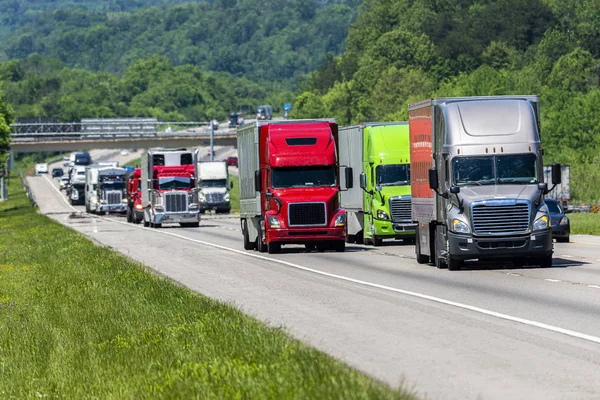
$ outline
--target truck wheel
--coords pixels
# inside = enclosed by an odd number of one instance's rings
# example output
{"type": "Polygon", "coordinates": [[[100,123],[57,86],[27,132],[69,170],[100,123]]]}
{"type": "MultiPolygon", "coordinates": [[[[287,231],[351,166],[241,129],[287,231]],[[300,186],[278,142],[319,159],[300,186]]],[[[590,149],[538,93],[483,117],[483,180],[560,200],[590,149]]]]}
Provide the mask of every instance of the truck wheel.
{"type": "Polygon", "coordinates": [[[271,242],[267,244],[267,249],[269,254],[275,254],[280,253],[281,249],[281,243],[275,242],[271,242]]]}
{"type": "Polygon", "coordinates": [[[150,226],[154,228],[161,228],[162,226],[162,224],[158,223],[151,223],[150,226]]]}
{"type": "Polygon", "coordinates": [[[539,262],[541,268],[551,268],[552,266],[552,255],[549,255],[547,256],[542,257],[538,260],[538,264],[539,262]]]}
{"type": "Polygon", "coordinates": [[[432,257],[436,267],[439,269],[444,269],[448,267],[447,263],[440,257],[439,256],[439,252],[437,246],[437,239],[434,235],[435,245],[435,251],[432,257]]]}
{"type": "Polygon", "coordinates": [[[450,256],[448,256],[448,259],[447,264],[448,270],[453,271],[459,270],[464,266],[464,262],[461,260],[459,260],[450,256]]]}
{"type": "Polygon", "coordinates": [[[143,222],[143,226],[145,227],[149,227],[149,223],[144,217],[143,222]]]}
{"type": "Polygon", "coordinates": [[[337,252],[345,252],[345,242],[343,241],[339,241],[334,244],[334,250],[337,252]]]}
{"type": "Polygon", "coordinates": [[[256,243],[254,242],[250,242],[249,238],[247,222],[248,221],[244,220],[243,229],[244,245],[244,249],[247,250],[254,250],[256,246],[255,247],[256,243]]]}
{"type": "Polygon", "coordinates": [[[309,243],[305,244],[305,246],[306,250],[310,252],[315,250],[316,246],[316,245],[312,243],[309,243]]]}
{"type": "Polygon", "coordinates": [[[126,211],[126,219],[128,223],[132,223],[133,222],[132,219],[132,213],[130,208],[128,207],[126,211]]]}
{"type": "Polygon", "coordinates": [[[569,243],[570,239],[570,237],[568,236],[566,237],[556,238],[556,241],[559,243],[569,243]]]}
{"type": "Polygon", "coordinates": [[[262,228],[261,223],[259,223],[258,230],[257,245],[256,247],[259,252],[263,253],[267,251],[267,247],[262,238],[263,237],[262,232],[262,228]]]}
{"type": "Polygon", "coordinates": [[[192,222],[190,223],[180,223],[180,226],[183,227],[190,227],[194,228],[195,227],[199,227],[200,225],[200,223],[198,222],[192,222]]]}
{"type": "Polygon", "coordinates": [[[356,244],[364,244],[364,242],[363,231],[361,231],[357,233],[356,238],[356,244]]]}
{"type": "Polygon", "coordinates": [[[346,242],[349,243],[355,243],[356,241],[356,235],[347,235],[346,242]]]}
{"type": "Polygon", "coordinates": [[[372,241],[374,246],[378,247],[383,245],[383,241],[382,239],[377,237],[378,236],[373,236],[372,241]]]}
{"type": "Polygon", "coordinates": [[[419,264],[425,264],[429,263],[430,259],[430,257],[421,253],[420,239],[419,241],[417,237],[417,239],[415,242],[415,247],[416,259],[419,264]]]}

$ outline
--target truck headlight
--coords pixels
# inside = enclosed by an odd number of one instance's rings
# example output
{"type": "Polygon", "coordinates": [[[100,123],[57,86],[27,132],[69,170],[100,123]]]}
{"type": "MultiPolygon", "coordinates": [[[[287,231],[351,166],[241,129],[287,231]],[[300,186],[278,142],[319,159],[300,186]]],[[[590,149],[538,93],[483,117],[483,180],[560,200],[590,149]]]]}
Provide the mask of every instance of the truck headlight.
{"type": "Polygon", "coordinates": [[[534,222],[533,226],[533,230],[542,230],[547,229],[549,225],[548,222],[548,217],[547,215],[543,215],[543,216],[539,218],[534,222]]]}
{"type": "Polygon", "coordinates": [[[565,216],[563,216],[560,221],[559,224],[559,225],[564,226],[569,224],[569,219],[565,216]]]}
{"type": "Polygon", "coordinates": [[[452,231],[456,233],[460,233],[469,234],[470,232],[470,227],[464,222],[458,219],[453,219],[452,224],[452,231]]]}
{"type": "Polygon", "coordinates": [[[380,219],[385,220],[389,220],[389,217],[387,213],[383,210],[377,210],[377,218],[380,219]]]}
{"type": "Polygon", "coordinates": [[[194,210],[198,208],[198,204],[196,203],[190,203],[188,208],[191,210],[193,209],[194,210]]]}
{"type": "Polygon", "coordinates": [[[90,203],[94,205],[97,204],[97,199],[93,199],[89,202],[92,202],[90,203]]]}
{"type": "Polygon", "coordinates": [[[124,203],[128,203],[128,199],[127,198],[123,198],[122,201],[124,203]]]}
{"type": "Polygon", "coordinates": [[[346,215],[344,214],[338,214],[335,219],[334,224],[335,227],[344,227],[345,225],[346,219],[346,215]]]}
{"type": "Polygon", "coordinates": [[[281,227],[280,223],[277,217],[275,216],[269,216],[268,219],[268,224],[271,229],[280,229],[281,227]]]}
{"type": "Polygon", "coordinates": [[[230,201],[230,194],[228,193],[226,193],[224,197],[224,201],[226,201],[226,202],[230,201]]]}

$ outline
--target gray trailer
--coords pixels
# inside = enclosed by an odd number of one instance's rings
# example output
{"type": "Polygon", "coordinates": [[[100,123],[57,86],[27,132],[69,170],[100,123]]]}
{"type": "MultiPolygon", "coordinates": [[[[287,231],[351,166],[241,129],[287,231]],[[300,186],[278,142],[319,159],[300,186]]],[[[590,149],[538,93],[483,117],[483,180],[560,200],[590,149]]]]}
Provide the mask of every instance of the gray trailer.
{"type": "MultiPolygon", "coordinates": [[[[548,209],[543,198],[549,191],[544,179],[539,114],[539,99],[535,96],[491,96],[486,97],[444,98],[431,99],[409,106],[409,119],[411,143],[411,177],[413,218],[417,224],[416,256],[419,263],[431,262],[439,268],[460,269],[466,260],[511,259],[516,265],[531,264],[549,268],[552,264],[552,239],[548,209]]],[[[556,164],[552,167],[553,184],[560,184],[560,165],[556,164]]]]}

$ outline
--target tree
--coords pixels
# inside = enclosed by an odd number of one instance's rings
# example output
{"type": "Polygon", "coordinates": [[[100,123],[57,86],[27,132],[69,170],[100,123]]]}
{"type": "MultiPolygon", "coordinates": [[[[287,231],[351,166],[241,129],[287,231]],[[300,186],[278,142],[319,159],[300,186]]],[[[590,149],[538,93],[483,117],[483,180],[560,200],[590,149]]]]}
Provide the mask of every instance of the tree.
{"type": "Polygon", "coordinates": [[[0,91],[0,166],[4,166],[7,159],[7,154],[10,149],[10,125],[14,119],[14,115],[11,107],[6,100],[2,91],[0,91]]]}

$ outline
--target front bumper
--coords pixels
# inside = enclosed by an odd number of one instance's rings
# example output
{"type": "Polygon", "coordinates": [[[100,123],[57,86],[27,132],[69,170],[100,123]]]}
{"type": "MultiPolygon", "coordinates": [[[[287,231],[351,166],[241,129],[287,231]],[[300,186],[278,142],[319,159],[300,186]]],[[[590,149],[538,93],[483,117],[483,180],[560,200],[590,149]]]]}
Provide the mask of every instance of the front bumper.
{"type": "Polygon", "coordinates": [[[154,214],[151,222],[155,224],[172,223],[191,223],[200,222],[200,214],[198,210],[193,211],[174,213],[159,213],[157,212],[154,214]]]}
{"type": "Polygon", "coordinates": [[[518,236],[494,237],[474,237],[470,235],[456,234],[452,232],[448,232],[448,239],[449,251],[453,258],[460,260],[476,259],[501,258],[505,259],[514,258],[526,258],[541,257],[551,255],[553,249],[551,232],[548,230],[541,232],[537,232],[530,234],[518,236]]]}
{"type": "Polygon", "coordinates": [[[402,223],[373,219],[374,230],[374,234],[379,238],[400,238],[415,237],[417,224],[409,223],[402,223]]]}
{"type": "Polygon", "coordinates": [[[121,204],[98,204],[97,207],[97,211],[101,212],[105,212],[109,213],[114,212],[122,213],[126,212],[127,208],[127,204],[123,203],[119,203],[121,204]]]}
{"type": "Polygon", "coordinates": [[[267,244],[274,241],[277,242],[292,244],[300,244],[315,243],[325,241],[341,241],[345,240],[345,228],[343,227],[334,228],[324,227],[307,227],[303,228],[297,228],[267,229],[266,234],[266,238],[267,244]]]}
{"type": "Polygon", "coordinates": [[[200,203],[201,211],[217,209],[220,210],[230,210],[231,208],[230,202],[221,202],[217,203],[200,203]]]}
{"type": "Polygon", "coordinates": [[[557,225],[552,227],[552,237],[555,238],[568,238],[570,235],[570,226],[568,225],[557,225]]]}

